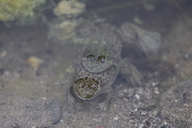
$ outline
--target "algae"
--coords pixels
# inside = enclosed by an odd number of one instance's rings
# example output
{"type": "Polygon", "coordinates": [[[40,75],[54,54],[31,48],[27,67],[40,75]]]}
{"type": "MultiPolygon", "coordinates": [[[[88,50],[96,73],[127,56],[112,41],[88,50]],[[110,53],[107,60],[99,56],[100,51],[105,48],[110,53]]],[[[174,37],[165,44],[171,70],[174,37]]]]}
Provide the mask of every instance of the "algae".
{"type": "Polygon", "coordinates": [[[45,0],[0,0],[0,20],[6,23],[7,22],[16,21],[20,24],[24,24],[28,22],[34,22],[38,15],[38,10],[40,10],[42,5],[47,1],[45,0]]]}

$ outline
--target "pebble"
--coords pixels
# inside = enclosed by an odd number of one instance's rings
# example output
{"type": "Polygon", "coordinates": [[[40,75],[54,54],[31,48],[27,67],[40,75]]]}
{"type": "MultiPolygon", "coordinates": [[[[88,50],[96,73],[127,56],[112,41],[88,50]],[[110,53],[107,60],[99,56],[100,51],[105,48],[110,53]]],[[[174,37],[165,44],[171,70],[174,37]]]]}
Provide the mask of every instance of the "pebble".
{"type": "Polygon", "coordinates": [[[158,88],[156,86],[154,89],[154,93],[157,94],[159,94],[160,93],[158,88]]]}
{"type": "Polygon", "coordinates": [[[114,117],[114,119],[116,122],[119,118],[118,117],[114,117]]]}
{"type": "Polygon", "coordinates": [[[140,99],[140,95],[136,94],[135,93],[135,97],[139,100],[140,99]]]}
{"type": "Polygon", "coordinates": [[[153,81],[152,86],[156,86],[158,83],[159,82],[154,82],[153,81]]]}
{"type": "Polygon", "coordinates": [[[37,69],[43,62],[43,60],[39,58],[34,56],[30,56],[28,59],[28,63],[31,64],[29,65],[35,69],[37,69]]]}
{"type": "Polygon", "coordinates": [[[143,128],[144,126],[144,124],[139,124],[138,128],[143,128]]]}

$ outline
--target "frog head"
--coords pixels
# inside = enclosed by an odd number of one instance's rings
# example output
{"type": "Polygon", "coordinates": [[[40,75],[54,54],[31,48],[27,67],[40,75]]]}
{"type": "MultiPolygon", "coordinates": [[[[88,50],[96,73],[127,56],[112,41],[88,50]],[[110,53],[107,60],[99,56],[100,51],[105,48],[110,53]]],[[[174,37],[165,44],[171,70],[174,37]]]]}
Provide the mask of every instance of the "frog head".
{"type": "Polygon", "coordinates": [[[84,54],[82,58],[82,64],[87,71],[94,73],[98,73],[102,72],[106,70],[113,64],[110,56],[107,51],[108,50],[103,49],[105,48],[100,47],[99,48],[95,48],[90,50],[87,50],[84,54]]]}

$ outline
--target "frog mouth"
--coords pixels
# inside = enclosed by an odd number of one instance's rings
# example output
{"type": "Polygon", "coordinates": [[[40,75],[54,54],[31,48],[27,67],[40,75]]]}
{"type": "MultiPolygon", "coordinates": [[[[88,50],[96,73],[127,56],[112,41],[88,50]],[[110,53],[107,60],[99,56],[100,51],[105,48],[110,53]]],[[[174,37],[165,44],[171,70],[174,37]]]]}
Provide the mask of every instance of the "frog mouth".
{"type": "Polygon", "coordinates": [[[100,85],[98,81],[92,78],[84,77],[85,78],[81,78],[74,81],[72,85],[72,92],[75,98],[78,99],[86,101],[92,99],[97,96],[100,90],[100,85]]]}

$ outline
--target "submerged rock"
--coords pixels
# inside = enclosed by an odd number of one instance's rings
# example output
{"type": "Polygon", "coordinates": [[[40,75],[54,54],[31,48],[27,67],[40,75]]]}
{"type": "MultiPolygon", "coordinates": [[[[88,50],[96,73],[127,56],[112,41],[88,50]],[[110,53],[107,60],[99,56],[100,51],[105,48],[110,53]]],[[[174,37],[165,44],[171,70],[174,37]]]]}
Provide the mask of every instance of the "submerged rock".
{"type": "Polygon", "coordinates": [[[126,43],[135,43],[139,46],[141,50],[145,52],[146,54],[153,53],[157,53],[157,51],[161,43],[161,37],[160,33],[156,32],[152,32],[145,30],[144,30],[141,28],[131,23],[125,22],[127,23],[122,24],[121,29],[120,31],[119,31],[122,37],[126,43]]]}
{"type": "Polygon", "coordinates": [[[71,1],[67,0],[63,0],[61,1],[60,1],[58,5],[54,10],[54,14],[59,17],[66,16],[64,17],[69,17],[76,16],[82,13],[85,9],[85,4],[82,3],[77,1],[78,0],[69,0],[71,1]]]}

